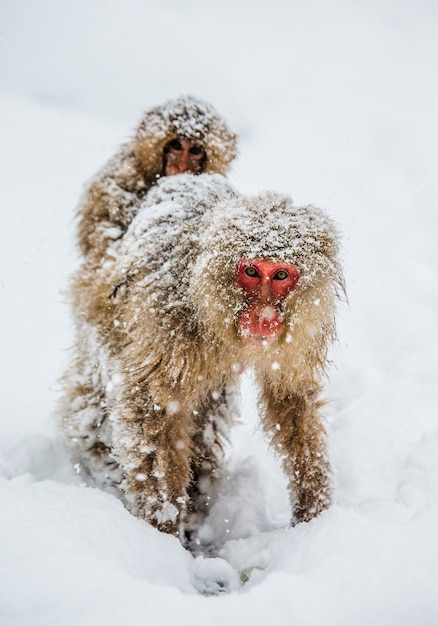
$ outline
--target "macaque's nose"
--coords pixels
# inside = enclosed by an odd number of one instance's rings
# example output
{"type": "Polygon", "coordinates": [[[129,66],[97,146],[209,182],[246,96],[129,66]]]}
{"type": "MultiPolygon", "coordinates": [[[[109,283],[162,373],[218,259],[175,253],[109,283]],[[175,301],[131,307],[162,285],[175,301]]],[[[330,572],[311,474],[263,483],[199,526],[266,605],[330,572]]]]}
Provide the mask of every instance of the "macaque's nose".
{"type": "Polygon", "coordinates": [[[184,148],[175,160],[175,165],[179,173],[188,173],[192,172],[192,165],[190,156],[189,152],[187,148],[184,148]]]}

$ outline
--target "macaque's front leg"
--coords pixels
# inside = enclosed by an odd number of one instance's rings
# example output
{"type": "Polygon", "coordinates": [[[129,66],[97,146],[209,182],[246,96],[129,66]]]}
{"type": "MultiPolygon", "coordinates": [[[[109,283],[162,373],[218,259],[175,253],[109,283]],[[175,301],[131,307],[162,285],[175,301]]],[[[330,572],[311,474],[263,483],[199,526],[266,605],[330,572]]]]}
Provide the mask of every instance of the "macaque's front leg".
{"type": "Polygon", "coordinates": [[[225,456],[225,447],[230,438],[230,429],[233,420],[237,414],[237,401],[238,393],[236,388],[231,384],[212,391],[205,402],[195,414],[196,429],[193,438],[192,481],[189,490],[189,507],[185,529],[186,541],[190,549],[198,549],[200,544],[197,533],[214,504],[218,481],[223,475],[225,456]]]}
{"type": "MultiPolygon", "coordinates": [[[[191,462],[192,446],[190,438],[193,429],[191,419],[179,413],[179,404],[174,401],[167,407],[146,403],[141,410],[133,411],[141,414],[137,417],[128,416],[126,412],[130,404],[136,404],[134,400],[124,407],[124,417],[115,421],[114,430],[114,453],[124,473],[123,487],[128,505],[133,514],[146,520],[161,531],[178,535],[186,514],[188,501],[187,491],[191,480],[191,462]]],[[[137,400],[137,405],[141,404],[141,400],[137,400]]]]}
{"type": "Polygon", "coordinates": [[[327,456],[325,431],[319,410],[324,403],[317,399],[319,389],[312,389],[301,395],[291,393],[280,400],[273,397],[268,386],[264,387],[261,399],[266,409],[264,425],[271,435],[273,443],[283,462],[283,466],[288,477],[290,498],[293,509],[292,524],[311,520],[331,504],[330,465],[327,456]]]}

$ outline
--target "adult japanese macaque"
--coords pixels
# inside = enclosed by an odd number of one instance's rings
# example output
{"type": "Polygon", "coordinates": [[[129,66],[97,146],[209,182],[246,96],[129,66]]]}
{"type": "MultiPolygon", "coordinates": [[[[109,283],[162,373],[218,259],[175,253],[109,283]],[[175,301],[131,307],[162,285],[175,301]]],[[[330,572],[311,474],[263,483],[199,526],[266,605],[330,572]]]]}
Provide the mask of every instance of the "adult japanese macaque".
{"type": "Polygon", "coordinates": [[[319,396],[330,342],[335,338],[335,305],[344,288],[338,257],[338,232],[323,211],[313,207],[295,207],[288,196],[268,191],[252,198],[239,196],[221,175],[184,175],[164,178],[152,189],[113,256],[95,272],[85,264],[75,278],[72,292],[77,331],[76,358],[65,378],[66,389],[61,418],[77,466],[86,480],[118,492],[134,515],[145,519],[161,530],[179,535],[200,508],[211,478],[220,475],[227,432],[235,414],[235,392],[242,369],[253,368],[260,390],[260,411],[264,427],[281,458],[289,483],[293,523],[308,521],[329,506],[331,494],[329,465],[319,396]]]}
{"type": "Polygon", "coordinates": [[[122,146],[117,152],[89,183],[78,208],[78,242],[82,254],[92,265],[98,265],[105,257],[111,242],[122,237],[150,188],[162,177],[184,173],[198,174],[203,172],[226,174],[232,161],[236,155],[236,136],[210,104],[190,96],[185,96],[164,103],[145,112],[132,139],[122,146]]]}

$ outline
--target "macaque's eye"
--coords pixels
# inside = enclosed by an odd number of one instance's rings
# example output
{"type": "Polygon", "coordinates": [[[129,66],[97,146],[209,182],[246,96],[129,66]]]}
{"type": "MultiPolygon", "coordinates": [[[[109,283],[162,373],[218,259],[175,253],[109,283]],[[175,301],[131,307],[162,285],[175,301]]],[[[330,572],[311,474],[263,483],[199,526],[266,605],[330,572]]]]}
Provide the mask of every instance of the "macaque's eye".
{"type": "Polygon", "coordinates": [[[177,151],[181,151],[183,148],[181,141],[178,139],[174,139],[168,144],[170,149],[177,151]]]}
{"type": "Polygon", "coordinates": [[[285,280],[289,275],[287,271],[285,270],[280,270],[274,275],[273,279],[276,280],[285,280]]]}
{"type": "Polygon", "coordinates": [[[195,155],[199,155],[203,154],[203,150],[204,151],[202,147],[198,145],[194,145],[190,147],[189,152],[190,154],[195,155]]]}
{"type": "Polygon", "coordinates": [[[246,275],[250,277],[255,278],[260,276],[258,272],[254,266],[248,266],[244,271],[246,275]]]}

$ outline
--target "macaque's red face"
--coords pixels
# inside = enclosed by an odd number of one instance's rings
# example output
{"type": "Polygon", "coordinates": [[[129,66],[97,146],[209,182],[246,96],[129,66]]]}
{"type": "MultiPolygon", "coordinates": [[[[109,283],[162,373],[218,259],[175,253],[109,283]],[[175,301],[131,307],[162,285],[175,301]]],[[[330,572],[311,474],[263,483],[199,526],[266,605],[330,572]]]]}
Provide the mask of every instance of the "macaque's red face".
{"type": "Polygon", "coordinates": [[[176,138],[169,143],[165,149],[164,162],[164,175],[167,176],[184,173],[196,174],[201,172],[205,159],[205,151],[203,147],[186,139],[176,138]]]}
{"type": "Polygon", "coordinates": [[[282,304],[287,295],[296,287],[299,279],[299,272],[294,266],[284,263],[279,263],[263,260],[240,260],[236,270],[236,283],[242,290],[245,296],[246,303],[239,315],[239,326],[242,337],[249,343],[256,345],[268,345],[277,339],[283,328],[283,319],[282,304]]]}

